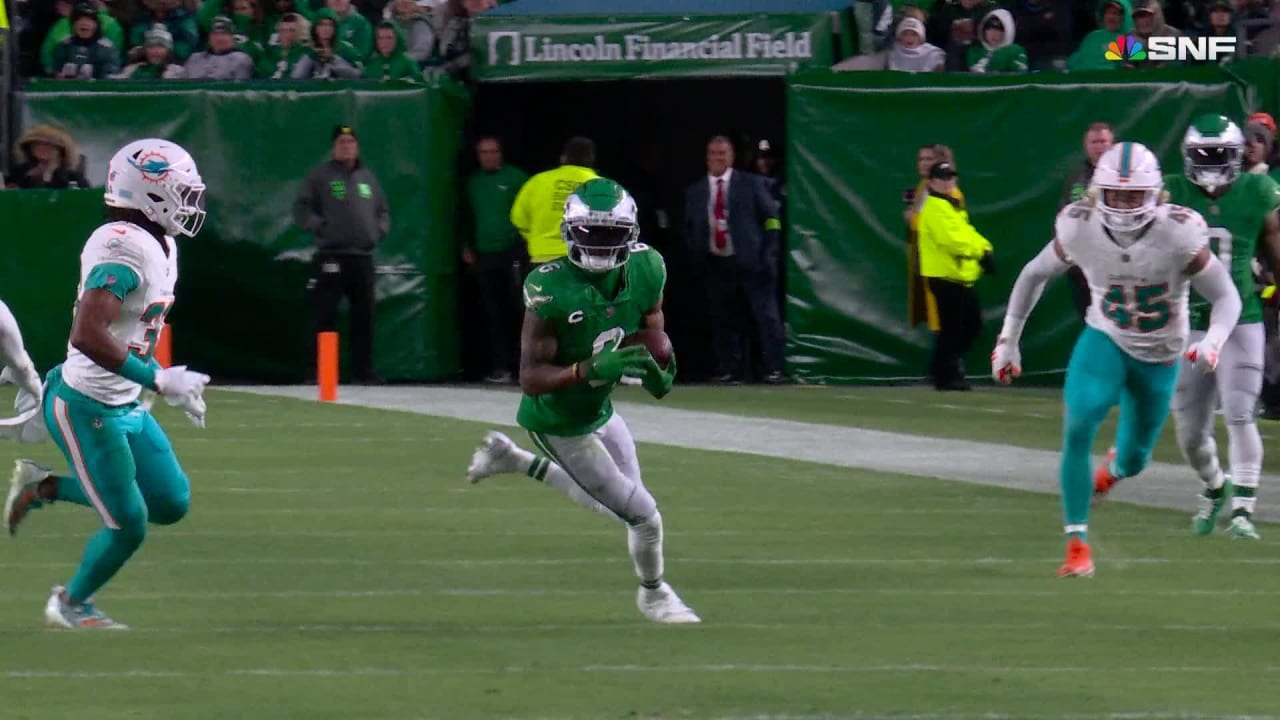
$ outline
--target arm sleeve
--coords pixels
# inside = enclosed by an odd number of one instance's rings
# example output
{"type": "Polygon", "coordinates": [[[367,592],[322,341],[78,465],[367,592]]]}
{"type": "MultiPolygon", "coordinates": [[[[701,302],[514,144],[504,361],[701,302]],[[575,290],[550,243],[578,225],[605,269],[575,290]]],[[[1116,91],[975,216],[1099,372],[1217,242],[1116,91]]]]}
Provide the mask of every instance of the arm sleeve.
{"type": "Polygon", "coordinates": [[[1191,277],[1192,287],[1211,303],[1212,307],[1205,339],[1215,347],[1221,347],[1237,323],[1242,309],[1242,300],[1224,265],[1215,256],[1210,256],[1210,260],[1203,269],[1191,277]]]}
{"type": "Polygon", "coordinates": [[[293,79],[311,79],[313,67],[313,62],[310,55],[303,55],[297,62],[289,73],[289,77],[293,79]]]}
{"type": "Polygon", "coordinates": [[[314,171],[304,181],[294,205],[294,220],[297,225],[307,231],[314,233],[319,231],[323,226],[323,219],[316,210],[317,203],[316,178],[314,171]]]}
{"type": "Polygon", "coordinates": [[[116,262],[110,262],[97,265],[91,269],[84,283],[84,290],[97,289],[106,289],[123,302],[127,294],[138,288],[140,282],[138,273],[128,265],[116,262]]]}
{"type": "Polygon", "coordinates": [[[1064,273],[1071,266],[1060,258],[1054,248],[1054,242],[1051,242],[1021,270],[1012,290],[1000,336],[1015,347],[1018,343],[1027,319],[1037,303],[1048,281],[1053,278],[1064,273]]]}

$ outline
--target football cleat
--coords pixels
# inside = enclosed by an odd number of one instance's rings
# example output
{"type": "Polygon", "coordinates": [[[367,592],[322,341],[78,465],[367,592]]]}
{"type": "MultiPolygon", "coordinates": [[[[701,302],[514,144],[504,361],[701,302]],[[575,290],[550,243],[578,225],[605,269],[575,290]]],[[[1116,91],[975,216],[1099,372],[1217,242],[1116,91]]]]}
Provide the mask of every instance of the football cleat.
{"type": "Polygon", "coordinates": [[[1095,567],[1091,557],[1091,550],[1086,542],[1073,536],[1068,541],[1066,553],[1066,560],[1057,573],[1058,577],[1090,577],[1094,575],[1095,567]]]}
{"type": "Polygon", "coordinates": [[[1108,452],[1105,461],[1094,472],[1094,487],[1093,504],[1101,503],[1120,480],[1112,474],[1111,465],[1117,454],[1116,450],[1113,446],[1108,452]]]}
{"type": "Polygon", "coordinates": [[[516,447],[514,442],[502,432],[490,431],[485,436],[481,444],[474,452],[467,473],[468,480],[474,484],[485,478],[502,473],[517,473],[521,471],[517,464],[517,459],[513,451],[516,447]]]}
{"type": "Polygon", "coordinates": [[[1233,539],[1239,539],[1260,540],[1260,536],[1250,518],[1244,515],[1238,515],[1233,517],[1226,533],[1233,539]]]}
{"type": "Polygon", "coordinates": [[[41,482],[51,474],[51,470],[43,467],[29,460],[20,459],[15,461],[10,481],[10,488],[4,505],[3,516],[4,527],[11,536],[15,534],[19,525],[31,510],[41,507],[44,502],[39,495],[38,489],[41,482]]]}
{"type": "Polygon", "coordinates": [[[45,622],[48,627],[72,630],[128,630],[127,626],[111,619],[94,605],[91,598],[83,603],[76,604],[65,601],[63,595],[65,588],[59,586],[54,588],[45,608],[45,622]]]}
{"type": "Polygon", "coordinates": [[[1196,535],[1201,536],[1206,536],[1212,533],[1216,525],[1218,515],[1226,502],[1231,496],[1232,485],[1229,479],[1225,479],[1223,485],[1215,492],[1206,488],[1198,497],[1199,509],[1193,517],[1193,528],[1196,535]]]}
{"type": "Polygon", "coordinates": [[[672,588],[664,580],[658,588],[652,589],[642,586],[638,589],[637,598],[637,605],[642,614],[650,621],[663,624],[694,624],[702,622],[690,607],[684,604],[672,588]]]}

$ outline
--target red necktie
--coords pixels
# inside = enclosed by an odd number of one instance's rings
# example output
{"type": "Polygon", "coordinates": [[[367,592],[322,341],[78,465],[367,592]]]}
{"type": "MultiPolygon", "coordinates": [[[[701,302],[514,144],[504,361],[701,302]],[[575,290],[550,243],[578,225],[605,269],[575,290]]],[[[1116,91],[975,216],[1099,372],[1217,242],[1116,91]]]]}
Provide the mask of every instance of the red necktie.
{"type": "Polygon", "coordinates": [[[718,250],[724,250],[727,246],[727,226],[725,209],[724,186],[724,179],[719,177],[716,181],[716,193],[713,210],[715,223],[714,232],[714,247],[718,250]]]}

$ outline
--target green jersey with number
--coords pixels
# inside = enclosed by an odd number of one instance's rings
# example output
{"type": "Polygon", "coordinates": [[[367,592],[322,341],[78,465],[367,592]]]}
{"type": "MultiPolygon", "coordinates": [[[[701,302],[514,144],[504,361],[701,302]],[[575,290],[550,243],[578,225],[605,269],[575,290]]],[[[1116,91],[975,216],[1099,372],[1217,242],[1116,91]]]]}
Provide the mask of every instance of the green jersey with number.
{"type": "MultiPolygon", "coordinates": [[[[1255,174],[1241,174],[1225,194],[1217,198],[1211,198],[1198,186],[1182,175],[1170,175],[1165,178],[1165,188],[1169,191],[1171,202],[1194,209],[1202,215],[1207,224],[1211,248],[1227,268],[1242,298],[1243,306],[1239,324],[1262,323],[1262,306],[1255,288],[1252,267],[1257,248],[1257,241],[1263,230],[1266,216],[1275,211],[1280,201],[1280,187],[1268,176],[1255,174]]],[[[1191,295],[1190,321],[1192,330],[1207,330],[1211,305],[1193,291],[1191,295]]]]}
{"type": "MultiPolygon", "coordinates": [[[[666,279],[665,265],[659,252],[640,243],[634,243],[627,263],[617,271],[623,275],[616,296],[608,299],[588,278],[586,272],[564,259],[541,266],[529,274],[524,283],[525,308],[553,326],[558,345],[554,364],[567,366],[580,362],[607,347],[616,347],[624,337],[638,330],[645,315],[656,306],[662,295],[666,279]]],[[[614,412],[609,398],[616,384],[590,380],[550,393],[535,396],[523,395],[516,420],[521,426],[531,431],[561,436],[587,435],[605,424],[614,412]]]]}

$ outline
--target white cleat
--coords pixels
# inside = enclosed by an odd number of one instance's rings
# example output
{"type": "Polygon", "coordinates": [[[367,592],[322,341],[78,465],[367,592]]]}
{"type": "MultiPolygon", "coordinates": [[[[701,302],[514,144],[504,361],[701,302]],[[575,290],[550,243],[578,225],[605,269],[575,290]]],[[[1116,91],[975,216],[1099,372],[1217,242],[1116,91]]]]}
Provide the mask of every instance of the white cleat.
{"type": "Polygon", "coordinates": [[[94,605],[91,598],[83,603],[76,605],[63,600],[64,587],[59,586],[53,588],[51,595],[46,604],[44,615],[46,625],[53,628],[72,630],[128,630],[127,626],[111,619],[94,605]]]}
{"type": "Polygon", "coordinates": [[[657,589],[650,589],[642,586],[638,589],[637,598],[637,605],[642,614],[649,620],[656,623],[669,624],[693,624],[701,622],[700,618],[681,600],[675,592],[665,581],[657,589]]]}
{"type": "Polygon", "coordinates": [[[518,473],[522,470],[517,465],[517,459],[512,451],[516,449],[515,443],[503,433],[491,430],[485,436],[481,444],[474,452],[467,473],[468,480],[474,484],[487,477],[505,473],[518,473]]]}
{"type": "Polygon", "coordinates": [[[38,485],[51,474],[50,470],[24,458],[15,461],[10,481],[10,486],[3,509],[3,524],[6,531],[11,535],[15,534],[18,526],[30,510],[41,506],[42,502],[38,495],[38,485]]]}

